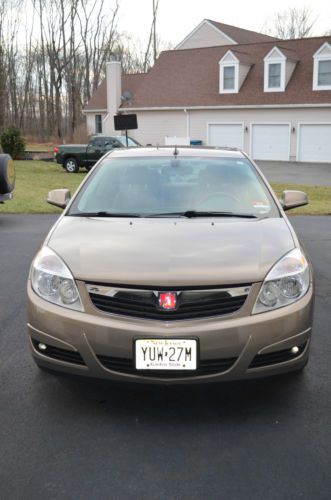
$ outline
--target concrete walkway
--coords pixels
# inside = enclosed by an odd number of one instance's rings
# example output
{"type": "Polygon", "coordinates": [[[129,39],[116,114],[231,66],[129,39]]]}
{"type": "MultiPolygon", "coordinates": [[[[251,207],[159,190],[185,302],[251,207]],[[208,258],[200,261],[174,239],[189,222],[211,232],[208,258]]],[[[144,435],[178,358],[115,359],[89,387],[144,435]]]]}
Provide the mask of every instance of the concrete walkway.
{"type": "Polygon", "coordinates": [[[286,162],[276,161],[266,161],[258,160],[256,162],[264,174],[270,182],[281,183],[314,185],[323,186],[331,186],[331,157],[329,164],[321,163],[286,162]]]}

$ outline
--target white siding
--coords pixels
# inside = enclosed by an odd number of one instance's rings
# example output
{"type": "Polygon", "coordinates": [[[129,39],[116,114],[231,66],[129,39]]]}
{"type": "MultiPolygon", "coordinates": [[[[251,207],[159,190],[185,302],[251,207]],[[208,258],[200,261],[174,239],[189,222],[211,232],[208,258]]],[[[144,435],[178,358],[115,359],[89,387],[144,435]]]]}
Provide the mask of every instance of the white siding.
{"type": "Polygon", "coordinates": [[[87,134],[90,135],[95,133],[95,114],[89,113],[87,113],[86,118],[87,130],[87,134]]]}
{"type": "Polygon", "coordinates": [[[290,80],[294,71],[296,64],[295,62],[290,61],[286,61],[285,68],[285,89],[290,80]]]}
{"type": "Polygon", "coordinates": [[[296,160],[297,139],[298,127],[298,122],[330,122],[331,105],[330,108],[299,108],[277,109],[230,109],[189,111],[190,115],[190,134],[191,139],[201,139],[206,146],[207,142],[207,124],[213,122],[219,122],[223,123],[230,122],[239,122],[244,123],[245,128],[244,137],[244,151],[250,154],[250,124],[255,122],[276,123],[282,123],[289,122],[294,131],[291,131],[290,150],[290,159],[296,160]]]}
{"type": "Polygon", "coordinates": [[[230,40],[215,28],[206,23],[204,23],[197,29],[180,45],[179,49],[186,49],[217,46],[228,45],[234,44],[230,40]]]}
{"type": "Polygon", "coordinates": [[[238,63],[238,61],[237,57],[234,57],[234,56],[230,50],[226,53],[226,54],[221,60],[220,62],[223,63],[238,63]]]}
{"type": "MultiPolygon", "coordinates": [[[[87,133],[88,135],[92,135],[96,133],[95,124],[95,117],[97,114],[101,114],[102,115],[102,119],[104,120],[106,115],[105,113],[98,112],[94,112],[92,113],[86,113],[86,117],[87,133]]],[[[104,127],[104,121],[103,124],[103,132],[105,132],[104,127]]]]}
{"type": "Polygon", "coordinates": [[[166,136],[170,136],[185,137],[190,135],[188,131],[189,126],[187,113],[183,111],[165,111],[161,112],[149,111],[137,112],[138,130],[130,130],[130,135],[139,141],[144,146],[150,144],[164,146],[166,136]]]}
{"type": "MultiPolygon", "coordinates": [[[[188,136],[194,140],[202,140],[204,145],[207,145],[207,137],[208,123],[244,123],[244,140],[243,149],[250,155],[250,133],[251,123],[257,122],[272,123],[291,123],[290,146],[290,159],[297,160],[297,139],[300,122],[323,123],[330,123],[331,106],[328,108],[299,108],[277,109],[230,109],[208,110],[187,110],[187,114],[183,110],[169,111],[138,111],[138,130],[130,131],[130,135],[135,138],[144,145],[149,144],[157,144],[164,145],[166,136],[188,136]]],[[[89,133],[95,133],[94,113],[86,115],[89,133]]],[[[109,133],[105,126],[104,132],[109,133]]]]}
{"type": "Polygon", "coordinates": [[[239,66],[239,89],[240,89],[251,67],[252,66],[248,65],[240,63],[239,66]]]}

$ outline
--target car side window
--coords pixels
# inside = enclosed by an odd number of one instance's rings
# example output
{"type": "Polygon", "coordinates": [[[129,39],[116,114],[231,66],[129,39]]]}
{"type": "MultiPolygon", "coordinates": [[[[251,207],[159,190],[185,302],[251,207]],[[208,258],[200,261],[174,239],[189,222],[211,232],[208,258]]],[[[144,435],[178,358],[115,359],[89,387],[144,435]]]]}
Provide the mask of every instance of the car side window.
{"type": "Polygon", "coordinates": [[[95,142],[94,146],[97,148],[103,148],[104,146],[104,139],[102,138],[97,138],[94,140],[95,142]]]}
{"type": "Polygon", "coordinates": [[[109,149],[118,148],[122,147],[122,144],[117,139],[111,138],[106,138],[105,141],[105,149],[109,149]]]}
{"type": "Polygon", "coordinates": [[[88,147],[95,148],[102,148],[104,143],[104,140],[100,138],[93,138],[89,143],[88,147]]]}
{"type": "Polygon", "coordinates": [[[106,138],[104,143],[104,147],[106,150],[110,150],[113,149],[114,145],[113,147],[113,140],[110,138],[106,138]]]}

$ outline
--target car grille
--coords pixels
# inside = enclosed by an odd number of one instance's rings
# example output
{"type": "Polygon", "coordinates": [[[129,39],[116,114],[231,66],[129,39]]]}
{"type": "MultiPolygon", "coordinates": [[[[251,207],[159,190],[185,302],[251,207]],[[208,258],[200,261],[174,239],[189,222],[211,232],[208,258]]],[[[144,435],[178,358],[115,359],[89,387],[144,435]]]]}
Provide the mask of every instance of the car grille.
{"type": "Polygon", "coordinates": [[[88,283],[86,286],[91,300],[95,307],[104,312],[120,315],[131,316],[141,318],[167,321],[176,320],[195,319],[213,316],[219,316],[233,313],[239,310],[245,302],[249,292],[251,285],[245,285],[208,289],[184,289],[172,291],[176,294],[177,301],[175,310],[164,310],[159,305],[159,290],[151,289],[142,289],[128,288],[95,284],[88,283]]]}
{"type": "Polygon", "coordinates": [[[132,359],[96,355],[98,359],[103,366],[108,369],[117,372],[134,375],[140,375],[145,377],[164,378],[179,378],[214,374],[221,373],[231,368],[237,358],[214,359],[208,360],[200,360],[197,370],[136,370],[132,359]]]}
{"type": "Polygon", "coordinates": [[[60,348],[55,347],[48,344],[32,339],[33,346],[38,352],[44,356],[63,361],[75,364],[85,365],[85,363],[79,352],[67,350],[60,348]],[[43,344],[46,345],[46,350],[40,349],[39,344],[43,344]]]}
{"type": "Polygon", "coordinates": [[[250,368],[255,368],[260,367],[267,366],[288,361],[292,360],[296,358],[302,354],[305,348],[306,343],[300,345],[297,353],[293,354],[290,349],[287,349],[273,352],[264,354],[259,354],[255,356],[249,367],[250,368]]]}

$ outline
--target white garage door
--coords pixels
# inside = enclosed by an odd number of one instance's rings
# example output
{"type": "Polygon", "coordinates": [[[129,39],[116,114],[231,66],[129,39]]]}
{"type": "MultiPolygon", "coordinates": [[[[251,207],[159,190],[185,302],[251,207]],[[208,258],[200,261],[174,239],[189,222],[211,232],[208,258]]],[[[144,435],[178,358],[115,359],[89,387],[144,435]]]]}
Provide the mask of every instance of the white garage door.
{"type": "Polygon", "coordinates": [[[268,160],[281,160],[288,161],[290,152],[290,126],[285,124],[252,124],[252,149],[251,154],[253,159],[268,160]]]}
{"type": "Polygon", "coordinates": [[[240,124],[233,124],[209,124],[209,146],[226,147],[232,147],[236,148],[243,149],[243,126],[240,124]]]}
{"type": "Polygon", "coordinates": [[[299,126],[299,134],[298,139],[299,143],[298,152],[298,161],[327,162],[331,163],[331,124],[304,124],[299,126]]]}

